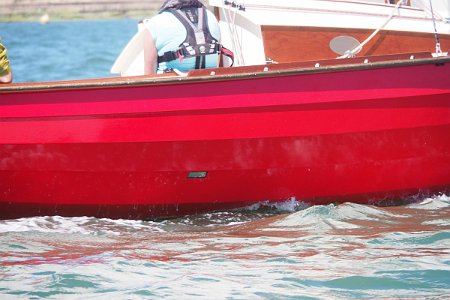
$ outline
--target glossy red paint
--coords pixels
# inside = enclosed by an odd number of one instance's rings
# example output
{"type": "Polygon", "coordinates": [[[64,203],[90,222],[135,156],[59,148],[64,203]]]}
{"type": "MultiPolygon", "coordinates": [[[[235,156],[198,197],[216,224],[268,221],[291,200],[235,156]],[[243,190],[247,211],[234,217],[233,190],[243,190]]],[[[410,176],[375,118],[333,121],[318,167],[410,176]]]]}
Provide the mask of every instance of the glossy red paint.
{"type": "Polygon", "coordinates": [[[366,203],[382,198],[413,194],[425,190],[444,191],[450,187],[450,63],[448,59],[413,64],[398,64],[350,69],[327,69],[311,72],[294,71],[240,76],[176,80],[154,84],[135,84],[73,88],[24,89],[0,94],[0,219],[39,215],[88,216],[118,218],[147,218],[172,216],[239,207],[264,200],[281,201],[294,197],[314,204],[347,201],[366,203]],[[188,178],[189,172],[208,172],[205,178],[188,178]]]}

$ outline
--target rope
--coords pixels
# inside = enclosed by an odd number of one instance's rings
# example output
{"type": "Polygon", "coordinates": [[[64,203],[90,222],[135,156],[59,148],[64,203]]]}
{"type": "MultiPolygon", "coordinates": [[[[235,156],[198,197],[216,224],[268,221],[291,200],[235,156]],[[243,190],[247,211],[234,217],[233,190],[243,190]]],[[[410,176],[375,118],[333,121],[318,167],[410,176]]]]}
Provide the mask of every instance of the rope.
{"type": "Polygon", "coordinates": [[[393,10],[384,23],[378,28],[364,41],[359,45],[354,48],[347,53],[337,58],[347,58],[352,57],[362,49],[379,31],[385,27],[394,16],[399,7],[403,4],[403,0],[399,0],[395,6],[393,10]]]}
{"type": "Polygon", "coordinates": [[[417,1],[413,4],[416,6],[425,11],[427,14],[434,15],[435,18],[441,22],[450,23],[450,19],[447,19],[445,18],[437,12],[432,13],[432,12],[430,9],[428,4],[424,3],[422,2],[424,1],[417,1]]]}
{"type": "Polygon", "coordinates": [[[172,70],[179,76],[182,77],[186,77],[188,76],[188,72],[183,72],[175,68],[175,69],[172,70]]]}
{"type": "Polygon", "coordinates": [[[442,49],[441,51],[439,36],[437,30],[435,18],[433,9],[432,2],[433,1],[429,0],[431,13],[432,17],[433,24],[435,33],[435,40],[436,46],[435,44],[436,54],[438,55],[442,55],[442,49]]]}
{"type": "Polygon", "coordinates": [[[233,34],[236,41],[234,42],[237,44],[237,48],[236,51],[238,55],[238,61],[239,65],[243,65],[245,64],[244,59],[242,52],[242,46],[240,42],[239,36],[237,34],[237,27],[235,22],[237,13],[238,11],[238,7],[237,4],[235,8],[234,9],[234,13],[232,17],[230,8],[228,11],[229,13],[229,18],[233,20],[232,21],[233,34]]]}
{"type": "MultiPolygon", "coordinates": [[[[233,51],[236,51],[236,53],[238,49],[237,48],[235,42],[234,34],[231,28],[230,21],[229,23],[227,12],[226,13],[225,9],[223,5],[221,9],[225,18],[225,22],[226,22],[231,39],[231,40],[233,51]]],[[[239,57],[240,56],[237,56],[238,64],[240,64],[239,57]]]]}
{"type": "Polygon", "coordinates": [[[236,56],[237,61],[238,65],[244,65],[244,61],[242,53],[242,47],[237,36],[236,31],[235,19],[236,17],[237,9],[235,10],[234,17],[232,18],[231,13],[231,6],[229,6],[228,11],[227,13],[224,6],[226,5],[225,0],[222,7],[222,12],[225,18],[225,22],[227,23],[229,33],[231,37],[232,46],[237,55],[236,56]],[[231,20],[229,19],[232,19],[232,22],[230,22],[231,20]]]}

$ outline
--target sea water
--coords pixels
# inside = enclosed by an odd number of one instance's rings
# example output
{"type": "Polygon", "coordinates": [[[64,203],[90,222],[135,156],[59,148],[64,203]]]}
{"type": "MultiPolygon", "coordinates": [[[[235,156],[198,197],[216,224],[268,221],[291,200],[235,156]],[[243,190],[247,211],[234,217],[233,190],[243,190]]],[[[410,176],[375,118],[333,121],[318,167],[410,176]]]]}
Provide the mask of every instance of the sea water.
{"type": "Polygon", "coordinates": [[[137,31],[138,20],[127,19],[123,20],[79,21],[51,22],[45,25],[31,22],[0,23],[0,36],[3,44],[7,47],[15,82],[31,82],[93,78],[117,76],[119,75],[110,73],[111,66],[126,44],[137,31]]]}
{"type": "MultiPolygon", "coordinates": [[[[275,205],[263,203],[240,210],[213,213],[161,221],[117,220],[89,218],[39,217],[0,221],[0,299],[284,299],[450,299],[450,194],[428,197],[418,196],[402,206],[382,207],[344,203],[337,205],[309,206],[294,199],[275,205]]],[[[8,49],[16,82],[63,80],[112,76],[109,70],[116,57],[136,30],[136,20],[55,22],[44,26],[34,23],[0,23],[0,35],[8,49]]]]}
{"type": "Polygon", "coordinates": [[[40,217],[0,221],[0,299],[196,299],[412,299],[448,299],[450,295],[450,196],[438,196],[398,207],[376,207],[349,203],[308,207],[298,202],[289,201],[280,207],[250,208],[226,212],[219,212],[156,222],[88,218],[40,217]]]}

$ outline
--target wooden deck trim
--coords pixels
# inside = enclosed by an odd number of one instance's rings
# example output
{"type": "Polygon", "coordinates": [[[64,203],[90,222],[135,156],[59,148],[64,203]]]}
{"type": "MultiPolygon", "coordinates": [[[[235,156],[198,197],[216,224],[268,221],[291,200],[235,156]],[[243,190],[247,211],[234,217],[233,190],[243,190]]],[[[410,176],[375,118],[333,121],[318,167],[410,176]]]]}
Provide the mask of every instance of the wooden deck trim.
{"type": "Polygon", "coordinates": [[[344,71],[361,70],[399,66],[404,66],[428,64],[434,64],[439,65],[450,63],[450,56],[438,57],[434,57],[429,53],[412,53],[408,54],[368,57],[364,57],[345,59],[322,60],[306,62],[274,64],[226,68],[219,68],[190,71],[187,77],[162,75],[107,78],[81,80],[48,82],[7,84],[0,86],[0,97],[9,94],[7,93],[58,90],[91,89],[102,88],[125,88],[142,86],[165,85],[171,85],[198,82],[207,82],[233,80],[246,80],[255,78],[284,76],[304,74],[323,73],[344,71]]]}

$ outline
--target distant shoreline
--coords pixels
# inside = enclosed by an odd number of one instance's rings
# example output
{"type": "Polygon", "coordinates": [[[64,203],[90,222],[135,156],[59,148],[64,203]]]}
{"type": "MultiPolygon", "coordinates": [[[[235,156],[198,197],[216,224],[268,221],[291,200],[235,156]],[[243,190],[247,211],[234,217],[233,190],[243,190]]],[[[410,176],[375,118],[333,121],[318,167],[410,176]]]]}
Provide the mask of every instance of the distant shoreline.
{"type": "MultiPolygon", "coordinates": [[[[83,13],[71,11],[67,11],[55,12],[47,13],[49,17],[49,21],[85,20],[106,19],[141,19],[150,17],[156,14],[158,12],[155,10],[145,11],[139,10],[141,11],[133,11],[121,12],[117,11],[103,12],[83,12],[83,13]]],[[[0,15],[0,23],[21,22],[39,22],[39,20],[43,14],[15,14],[8,16],[4,15],[0,15]]]]}
{"type": "MultiPolygon", "coordinates": [[[[157,12],[163,0],[146,0],[148,3],[140,3],[139,8],[132,4],[141,0],[115,0],[123,5],[119,7],[110,7],[106,9],[101,9],[105,7],[83,7],[86,1],[83,1],[76,5],[62,7],[50,6],[39,6],[37,5],[19,9],[11,6],[2,6],[0,3],[0,23],[21,22],[38,22],[43,15],[48,15],[49,22],[56,21],[81,20],[112,19],[142,19],[154,16],[157,12]]],[[[64,4],[69,0],[57,0],[64,4]]],[[[98,3],[107,5],[107,0],[98,3]]],[[[89,5],[96,5],[95,1],[91,1],[89,5]]],[[[206,4],[206,1],[203,1],[208,9],[213,9],[206,4]]],[[[46,0],[34,0],[40,2],[46,0]]]]}
{"type": "Polygon", "coordinates": [[[154,15],[158,9],[165,0],[76,0],[3,0],[0,3],[0,22],[15,22],[38,21],[43,16],[49,15],[49,21],[62,20],[104,19],[111,19],[134,18],[141,19],[154,15]]]}
{"type": "MultiPolygon", "coordinates": [[[[40,18],[47,14],[49,18],[49,22],[56,21],[79,20],[112,19],[142,19],[154,16],[157,12],[164,0],[147,0],[142,2],[142,0],[104,0],[100,1],[80,0],[76,3],[70,0],[40,0],[33,0],[33,3],[28,3],[28,0],[15,0],[14,5],[6,3],[0,3],[0,23],[21,22],[39,22],[40,18]]],[[[211,9],[205,0],[204,2],[207,8],[211,9]]]]}

